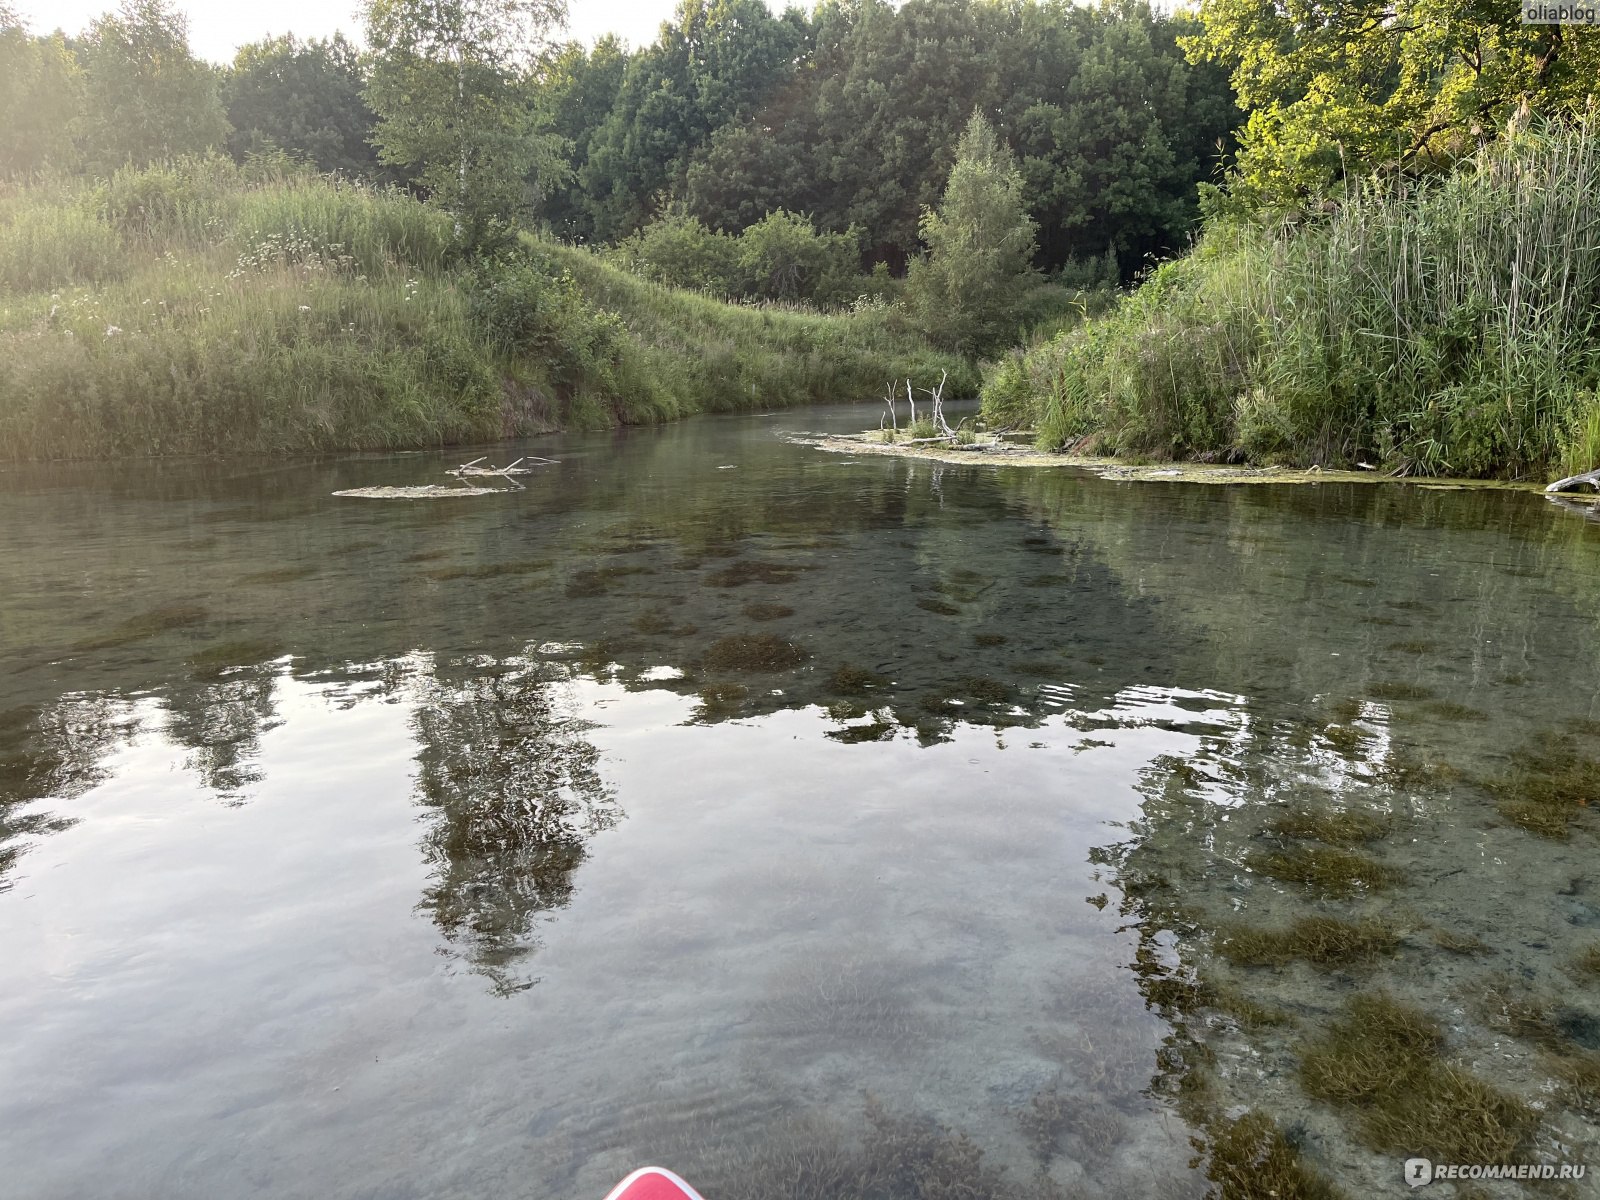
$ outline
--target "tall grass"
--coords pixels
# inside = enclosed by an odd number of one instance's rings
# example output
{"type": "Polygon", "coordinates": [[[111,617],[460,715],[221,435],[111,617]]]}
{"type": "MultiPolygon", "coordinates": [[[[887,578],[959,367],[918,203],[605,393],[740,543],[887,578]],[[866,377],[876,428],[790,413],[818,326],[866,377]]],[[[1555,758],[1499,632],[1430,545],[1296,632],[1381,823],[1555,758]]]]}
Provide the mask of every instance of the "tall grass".
{"type": "Polygon", "coordinates": [[[1263,461],[1332,465],[1364,460],[1419,474],[1530,476],[1594,467],[1600,455],[1600,127],[1592,123],[1572,128],[1548,128],[1481,152],[1463,171],[1435,183],[1376,186],[1303,228],[1214,225],[1191,255],[1164,265],[1108,316],[994,369],[984,391],[993,418],[1036,423],[1043,444],[1057,447],[1092,436],[1108,451],[1183,457],[1235,453],[1263,461]]]}
{"type": "Polygon", "coordinates": [[[875,396],[890,377],[963,369],[878,313],[838,316],[746,309],[638,281],[586,252],[534,242],[501,263],[472,265],[456,260],[449,218],[405,195],[302,174],[250,172],[215,159],[120,173],[87,189],[36,187],[0,197],[0,459],[192,453],[264,453],[434,445],[525,434],[563,426],[655,421],[701,411],[875,396]]]}
{"type": "Polygon", "coordinates": [[[894,377],[911,377],[924,387],[936,384],[942,371],[950,372],[949,394],[972,394],[980,383],[975,367],[963,358],[931,347],[898,307],[867,305],[854,312],[827,313],[776,303],[728,303],[703,294],[646,281],[583,249],[553,245],[545,247],[556,265],[592,303],[620,316],[631,344],[629,367],[636,389],[667,413],[683,411],[730,411],[834,400],[858,400],[880,396],[894,377]]]}

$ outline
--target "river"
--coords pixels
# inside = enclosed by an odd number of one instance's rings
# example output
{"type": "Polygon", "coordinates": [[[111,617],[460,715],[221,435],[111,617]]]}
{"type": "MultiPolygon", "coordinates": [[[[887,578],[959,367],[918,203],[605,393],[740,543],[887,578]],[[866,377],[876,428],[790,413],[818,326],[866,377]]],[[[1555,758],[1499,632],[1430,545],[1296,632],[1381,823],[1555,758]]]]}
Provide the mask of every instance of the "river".
{"type": "Polygon", "coordinates": [[[1580,1083],[1600,1046],[1600,820],[1584,802],[1600,732],[1600,527],[1527,493],[1381,485],[1213,487],[825,454],[782,434],[859,428],[860,410],[833,408],[562,437],[463,452],[8,468],[0,477],[0,1153],[7,1197],[594,1198],[647,1160],[677,1169],[713,1199],[1202,1197],[1217,1173],[1195,1146],[1248,1108],[1270,1115],[1305,1160],[1351,1195],[1401,1194],[1402,1145],[1363,1125],[1365,1109],[1308,1093],[1301,1066],[1356,996],[1381,992],[1438,1020],[1443,1056],[1536,1112],[1518,1158],[1600,1166],[1595,1094],[1580,1083]],[[1281,930],[1323,916],[1383,932],[1375,951],[1330,962],[1221,952],[1240,929],[1281,930]],[[335,496],[346,489],[436,483],[463,458],[555,458],[494,494],[415,500],[335,496]],[[1297,875],[1293,864],[1333,845],[1356,878],[1297,875]],[[1355,815],[1355,835],[1308,837],[1294,823],[1355,815]]]}

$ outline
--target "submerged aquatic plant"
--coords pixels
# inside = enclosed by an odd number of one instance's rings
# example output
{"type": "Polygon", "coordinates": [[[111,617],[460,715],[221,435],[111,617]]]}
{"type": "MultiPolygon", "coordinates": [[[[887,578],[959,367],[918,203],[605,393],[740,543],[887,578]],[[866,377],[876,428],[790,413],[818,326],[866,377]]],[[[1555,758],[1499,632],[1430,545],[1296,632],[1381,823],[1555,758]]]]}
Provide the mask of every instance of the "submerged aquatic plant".
{"type": "Polygon", "coordinates": [[[766,621],[782,619],[794,615],[795,610],[789,606],[781,604],[761,602],[757,602],[744,605],[742,609],[743,614],[750,619],[758,621],[766,621]]]}
{"type": "Polygon", "coordinates": [[[655,573],[651,568],[628,566],[621,567],[583,568],[574,573],[565,590],[566,595],[570,598],[591,598],[601,596],[613,591],[621,580],[630,576],[655,573]]]}
{"type": "Polygon", "coordinates": [[[1217,942],[1218,953],[1232,962],[1246,966],[1279,966],[1295,960],[1303,960],[1321,967],[1339,967],[1371,963],[1381,956],[1391,954],[1400,946],[1401,938],[1396,930],[1376,920],[1350,922],[1331,917],[1315,916],[1298,919],[1285,929],[1265,929],[1238,925],[1223,932],[1217,942]]]}
{"type": "Polygon", "coordinates": [[[1445,1043],[1442,1031],[1429,1016],[1380,992],[1354,996],[1326,1036],[1306,1047],[1301,1056],[1300,1081],[1312,1096],[1355,1109],[1357,1132],[1371,1149],[1425,1154],[1443,1161],[1501,1163],[1525,1146],[1538,1126],[1538,1115],[1523,1101],[1500,1091],[1443,1057],[1445,1043]]]}
{"type": "Polygon", "coordinates": [[[124,619],[105,634],[81,640],[73,645],[74,650],[93,650],[115,648],[165,632],[200,624],[208,618],[209,612],[198,604],[177,602],[159,606],[124,619]]]}
{"type": "Polygon", "coordinates": [[[1600,980],[1600,944],[1594,944],[1575,955],[1568,968],[1576,978],[1589,980],[1600,980]]]}
{"type": "Polygon", "coordinates": [[[667,634],[674,629],[670,616],[663,610],[658,608],[645,611],[635,618],[631,623],[634,630],[642,634],[649,635],[667,634]]]}
{"type": "Polygon", "coordinates": [[[884,687],[891,682],[886,676],[851,663],[844,663],[835,669],[828,678],[828,686],[831,691],[848,695],[859,694],[872,689],[884,687]]]}
{"type": "Polygon", "coordinates": [[[1388,832],[1392,823],[1389,815],[1375,809],[1353,807],[1347,808],[1320,808],[1303,806],[1292,808],[1269,819],[1266,825],[1267,831],[1281,838],[1317,840],[1333,846],[1347,847],[1376,840],[1388,832]]]}
{"type": "Polygon", "coordinates": [[[1257,872],[1282,881],[1306,884],[1331,896],[1344,897],[1363,891],[1378,891],[1397,881],[1399,873],[1366,856],[1346,850],[1321,846],[1295,846],[1279,850],[1255,851],[1246,856],[1246,865],[1257,872]]]}
{"type": "Polygon", "coordinates": [[[1196,1143],[1205,1153],[1205,1174],[1218,1188],[1217,1194],[1225,1200],[1340,1200],[1344,1193],[1304,1163],[1298,1150],[1268,1114],[1253,1109],[1232,1120],[1220,1116],[1206,1126],[1206,1136],[1196,1143]]]}
{"type": "Polygon", "coordinates": [[[1432,936],[1435,944],[1448,952],[1463,956],[1473,956],[1489,953],[1492,947],[1476,936],[1465,934],[1457,934],[1449,930],[1435,929],[1432,936]]]}
{"type": "Polygon", "coordinates": [[[486,579],[535,573],[550,566],[550,559],[515,561],[439,568],[425,572],[427,578],[437,581],[448,581],[466,579],[486,579]]]}
{"type": "Polygon", "coordinates": [[[1064,1138],[1071,1134],[1078,1145],[1077,1159],[1110,1157],[1127,1135],[1126,1119],[1097,1095],[1087,1092],[1063,1091],[1059,1080],[1036,1093],[1027,1108],[1018,1115],[1018,1125],[1039,1160],[1046,1165],[1054,1157],[1064,1138]]]}
{"type": "Polygon", "coordinates": [[[796,643],[768,634],[742,634],[725,637],[713,643],[705,652],[702,660],[705,667],[710,670],[775,671],[789,669],[806,661],[809,655],[796,643]]]}
{"type": "Polygon", "coordinates": [[[200,674],[216,674],[234,667],[254,666],[279,656],[283,651],[279,642],[263,639],[242,639],[211,645],[192,654],[189,659],[190,665],[200,674]]]}
{"type": "Polygon", "coordinates": [[[1385,681],[1371,684],[1367,689],[1368,695],[1375,699],[1386,702],[1421,701],[1434,699],[1437,694],[1433,689],[1419,684],[1401,681],[1385,681]]]}
{"type": "Polygon", "coordinates": [[[709,574],[706,578],[706,584],[727,589],[751,583],[776,584],[791,583],[805,567],[797,565],[772,563],[747,560],[740,560],[722,570],[709,574]]]}
{"type": "Polygon", "coordinates": [[[1527,830],[1553,838],[1567,838],[1570,827],[1584,809],[1600,803],[1600,762],[1579,753],[1572,734],[1548,733],[1537,737],[1511,755],[1511,771],[1484,784],[1498,799],[1497,807],[1503,816],[1527,830]]]}
{"type": "Polygon", "coordinates": [[[697,695],[700,702],[691,715],[692,722],[710,723],[735,716],[743,711],[750,694],[748,688],[741,684],[729,681],[716,681],[705,684],[698,690],[697,695]]]}
{"type": "Polygon", "coordinates": [[[245,585],[285,583],[304,579],[317,573],[317,568],[312,566],[287,566],[250,573],[240,576],[237,583],[245,585]]]}

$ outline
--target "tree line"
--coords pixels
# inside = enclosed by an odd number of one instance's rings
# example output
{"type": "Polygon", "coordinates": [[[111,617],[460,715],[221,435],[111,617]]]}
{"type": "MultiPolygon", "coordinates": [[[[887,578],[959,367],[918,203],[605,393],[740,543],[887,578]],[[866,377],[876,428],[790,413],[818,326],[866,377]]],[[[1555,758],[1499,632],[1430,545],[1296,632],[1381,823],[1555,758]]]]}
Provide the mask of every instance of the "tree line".
{"type": "Polygon", "coordinates": [[[1119,0],[1096,9],[1056,0],[1000,5],[981,0],[825,0],[812,11],[774,14],[759,0],[684,0],[652,44],[632,51],[610,37],[592,46],[551,44],[560,6],[515,0],[476,5],[374,0],[364,10],[370,50],[363,55],[346,39],[275,38],[241,48],[232,64],[217,69],[191,55],[184,16],[164,0],[130,0],[77,36],[32,34],[0,4],[0,168],[13,177],[58,170],[96,172],[218,149],[237,158],[280,153],[318,168],[443,194],[472,213],[538,221],[566,240],[617,244],[668,213],[686,214],[716,233],[736,236],[779,211],[805,215],[819,233],[849,237],[863,266],[883,262],[898,277],[923,247],[921,219],[943,190],[968,118],[982,112],[1013,150],[1037,239],[1033,264],[1045,271],[1094,262],[1127,279],[1152,256],[1181,244],[1195,215],[1196,184],[1214,175],[1238,118],[1223,69],[1189,64],[1180,43],[1193,21],[1159,14],[1141,0],[1119,0]]]}

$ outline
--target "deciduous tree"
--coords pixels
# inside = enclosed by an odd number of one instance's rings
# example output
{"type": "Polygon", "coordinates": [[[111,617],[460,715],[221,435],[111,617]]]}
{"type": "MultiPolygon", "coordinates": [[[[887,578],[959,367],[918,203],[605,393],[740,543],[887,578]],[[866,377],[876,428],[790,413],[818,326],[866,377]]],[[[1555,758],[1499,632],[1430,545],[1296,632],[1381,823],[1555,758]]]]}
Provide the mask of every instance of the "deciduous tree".
{"type": "Polygon", "coordinates": [[[1238,174],[1243,191],[1256,202],[1296,205],[1319,194],[1343,176],[1388,167],[1446,166],[1498,133],[1521,102],[1549,115],[1585,104],[1600,80],[1600,29],[1573,26],[1524,24],[1517,3],[1438,3],[1434,0],[1280,0],[1202,0],[1199,11],[1202,27],[1187,43],[1192,58],[1226,65],[1241,103],[1251,113],[1243,134],[1238,174]]]}
{"type": "Polygon", "coordinates": [[[280,149],[325,171],[370,177],[379,167],[370,141],[375,117],[361,96],[364,85],[357,51],[341,33],[331,39],[302,41],[291,35],[266,40],[240,48],[224,85],[228,118],[233,128],[228,147],[239,159],[248,153],[280,149]]]}
{"type": "Polygon", "coordinates": [[[408,168],[428,191],[430,200],[455,213],[459,237],[467,248],[483,249],[500,240],[529,212],[540,184],[562,170],[558,139],[539,128],[525,79],[528,70],[547,47],[548,34],[565,20],[565,0],[369,0],[364,13],[373,62],[365,98],[379,117],[374,136],[383,162],[408,168]]]}
{"type": "Polygon", "coordinates": [[[62,169],[74,161],[73,131],[82,101],[82,76],[76,61],[59,34],[44,38],[32,36],[14,10],[0,3],[0,177],[17,178],[53,168],[62,169]]]}
{"type": "Polygon", "coordinates": [[[83,143],[90,163],[103,171],[128,163],[139,165],[220,148],[229,130],[219,96],[215,70],[189,52],[186,17],[163,0],[126,0],[120,9],[93,21],[81,46],[86,78],[83,143]]]}

